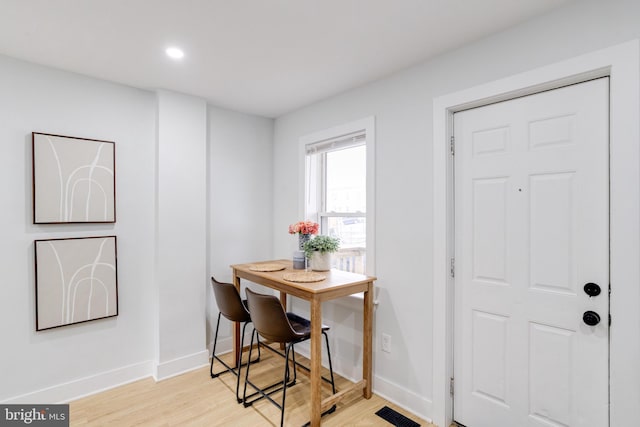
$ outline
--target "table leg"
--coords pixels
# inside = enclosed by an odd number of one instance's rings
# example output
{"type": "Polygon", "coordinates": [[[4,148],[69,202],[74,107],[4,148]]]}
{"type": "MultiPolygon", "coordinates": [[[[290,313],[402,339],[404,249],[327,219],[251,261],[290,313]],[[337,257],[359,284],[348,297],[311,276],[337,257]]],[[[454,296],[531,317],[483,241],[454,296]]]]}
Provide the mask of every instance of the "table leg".
{"type": "Polygon", "coordinates": [[[366,399],[370,399],[372,395],[372,345],[373,323],[373,282],[368,282],[368,290],[364,292],[363,323],[363,378],[366,382],[366,386],[363,390],[363,395],[366,399]]]}
{"type": "MultiPolygon", "coordinates": [[[[237,361],[238,361],[242,351],[243,343],[240,342],[240,322],[233,322],[233,343],[234,365],[237,369],[238,367],[237,361]]],[[[236,273],[234,268],[233,275],[233,283],[240,294],[241,288],[241,280],[236,273]]]]}
{"type": "MultiPolygon", "coordinates": [[[[285,291],[280,291],[280,301],[286,313],[287,309],[287,293],[283,292],[285,291]]],[[[285,343],[281,343],[280,346],[280,350],[284,352],[285,348],[285,343]]]]}
{"type": "Polygon", "coordinates": [[[310,377],[311,383],[311,418],[310,423],[311,427],[316,427],[320,426],[322,397],[321,394],[321,370],[322,366],[321,343],[321,328],[322,322],[321,301],[315,298],[310,301],[311,311],[311,373],[310,377]]]}
{"type": "Polygon", "coordinates": [[[280,301],[286,313],[287,309],[287,293],[283,292],[285,291],[280,291],[280,301]]]}

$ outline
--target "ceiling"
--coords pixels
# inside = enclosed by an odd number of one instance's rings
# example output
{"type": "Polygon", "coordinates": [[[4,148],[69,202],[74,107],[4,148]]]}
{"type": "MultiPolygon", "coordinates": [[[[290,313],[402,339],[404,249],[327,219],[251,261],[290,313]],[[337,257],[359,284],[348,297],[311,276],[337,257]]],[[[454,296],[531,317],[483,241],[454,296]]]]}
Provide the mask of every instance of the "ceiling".
{"type": "Polygon", "coordinates": [[[477,39],[507,28],[573,0],[96,0],[0,0],[0,54],[145,89],[166,89],[203,97],[215,105],[243,112],[269,117],[275,117],[309,104],[375,80],[477,39]],[[164,49],[171,45],[180,46],[186,52],[183,60],[176,62],[165,56],[164,49]]]}

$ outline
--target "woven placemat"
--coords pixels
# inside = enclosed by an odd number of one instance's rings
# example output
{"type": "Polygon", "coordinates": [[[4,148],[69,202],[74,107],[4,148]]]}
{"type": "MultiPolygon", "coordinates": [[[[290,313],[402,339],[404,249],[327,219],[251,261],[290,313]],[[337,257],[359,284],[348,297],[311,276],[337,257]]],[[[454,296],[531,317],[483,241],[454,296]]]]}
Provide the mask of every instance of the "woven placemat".
{"type": "Polygon", "coordinates": [[[262,264],[255,264],[249,267],[249,270],[253,271],[264,272],[270,272],[284,270],[286,267],[280,264],[270,263],[264,263],[262,264]]]}
{"type": "Polygon", "coordinates": [[[283,279],[288,281],[295,282],[303,283],[312,282],[316,282],[324,280],[327,276],[324,274],[313,272],[294,272],[292,273],[287,273],[283,274],[283,279]]]}

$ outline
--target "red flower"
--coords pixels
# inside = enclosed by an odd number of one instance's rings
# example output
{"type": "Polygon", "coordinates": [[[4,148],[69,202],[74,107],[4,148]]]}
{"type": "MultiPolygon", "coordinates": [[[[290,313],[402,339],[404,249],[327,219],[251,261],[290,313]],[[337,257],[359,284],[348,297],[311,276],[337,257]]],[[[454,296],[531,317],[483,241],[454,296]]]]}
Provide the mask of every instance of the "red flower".
{"type": "Polygon", "coordinates": [[[299,222],[289,225],[289,234],[317,234],[319,229],[319,224],[311,221],[299,221],[299,222]]]}

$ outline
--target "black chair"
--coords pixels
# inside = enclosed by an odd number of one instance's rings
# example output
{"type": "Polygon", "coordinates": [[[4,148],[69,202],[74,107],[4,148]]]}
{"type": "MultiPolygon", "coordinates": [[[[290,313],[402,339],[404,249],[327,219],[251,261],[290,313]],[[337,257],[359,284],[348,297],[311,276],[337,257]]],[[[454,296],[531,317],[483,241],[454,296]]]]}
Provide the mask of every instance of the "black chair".
{"type": "MultiPolygon", "coordinates": [[[[249,380],[249,372],[252,362],[248,363],[245,375],[245,382],[243,396],[244,406],[246,407],[258,400],[266,398],[281,410],[280,426],[283,426],[286,395],[286,389],[296,383],[296,367],[300,366],[308,371],[307,367],[301,365],[295,361],[294,344],[308,340],[311,336],[311,324],[309,320],[292,313],[286,313],[279,299],[272,295],[259,294],[248,289],[246,290],[248,305],[252,318],[254,327],[249,354],[250,360],[254,337],[261,336],[270,342],[285,344],[285,370],[279,389],[268,391],[271,387],[260,389],[249,380]],[[247,384],[251,385],[261,397],[252,401],[247,401],[247,384]],[[281,405],[273,400],[270,395],[280,390],[283,392],[281,405]],[[293,380],[291,380],[289,365],[289,355],[291,355],[293,363],[293,380]]],[[[335,394],[335,385],[331,361],[328,337],[326,331],[330,328],[322,324],[322,333],[325,338],[331,379],[322,378],[331,384],[333,394],[335,394]]],[[[322,415],[336,411],[334,404],[329,410],[325,411],[322,415]]]]}
{"type": "MultiPolygon", "coordinates": [[[[242,301],[238,291],[233,284],[220,282],[211,277],[212,286],[219,312],[216,327],[210,369],[211,378],[215,378],[222,374],[229,372],[234,374],[237,378],[236,385],[236,397],[239,404],[242,400],[239,396],[239,387],[241,367],[247,365],[242,363],[242,347],[244,344],[244,337],[247,324],[251,322],[251,317],[246,305],[246,300],[242,301]],[[236,363],[237,369],[228,365],[215,354],[217,343],[218,333],[221,317],[222,316],[233,322],[242,322],[243,324],[240,344],[241,348],[236,363]],[[215,360],[219,361],[226,369],[215,374],[213,370],[215,360]]],[[[258,358],[252,362],[256,363],[260,358],[260,343],[258,340],[258,358]]],[[[253,346],[253,339],[251,344],[253,346]]]]}

